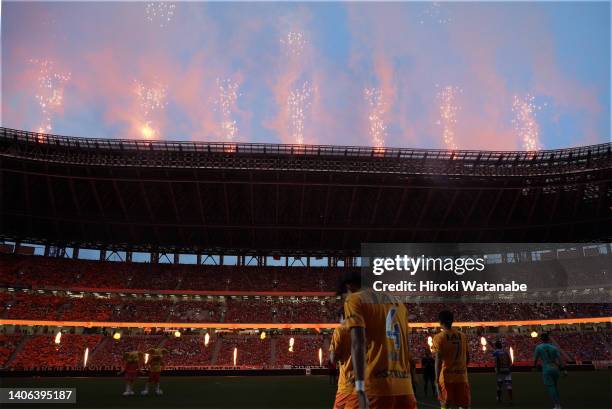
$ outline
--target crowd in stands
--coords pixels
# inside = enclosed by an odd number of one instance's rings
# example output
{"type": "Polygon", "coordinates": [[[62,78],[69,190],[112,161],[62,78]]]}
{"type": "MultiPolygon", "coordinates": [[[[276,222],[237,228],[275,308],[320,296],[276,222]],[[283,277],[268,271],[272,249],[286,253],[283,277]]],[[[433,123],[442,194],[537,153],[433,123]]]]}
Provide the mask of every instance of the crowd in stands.
{"type": "Polygon", "coordinates": [[[270,366],[271,352],[271,339],[268,337],[261,339],[259,335],[231,334],[222,334],[220,337],[221,346],[218,352],[216,363],[219,366],[224,366],[228,367],[233,366],[234,349],[236,349],[236,366],[251,367],[263,367],[270,366]]]}
{"type": "Polygon", "coordinates": [[[570,359],[574,361],[612,360],[612,351],[610,348],[612,344],[612,333],[608,331],[606,332],[580,333],[572,333],[564,334],[556,338],[559,346],[568,353],[570,359]]]}
{"type": "Polygon", "coordinates": [[[155,347],[161,347],[167,338],[160,335],[138,335],[134,336],[126,336],[116,340],[110,337],[105,337],[104,340],[98,347],[91,356],[89,365],[93,367],[119,369],[123,367],[123,353],[133,351],[145,351],[150,348],[155,347]]]}
{"type": "MultiPolygon", "coordinates": [[[[212,334],[206,346],[204,334],[185,334],[176,338],[171,333],[164,335],[126,335],[117,340],[109,336],[96,335],[62,334],[60,344],[54,342],[55,334],[37,335],[6,334],[0,335],[0,361],[4,367],[9,357],[14,354],[13,359],[8,362],[8,369],[16,370],[82,369],[85,348],[89,348],[88,369],[121,370],[123,352],[137,350],[144,351],[151,347],[162,347],[168,350],[165,361],[167,368],[234,367],[234,349],[236,349],[236,367],[275,368],[319,366],[319,348],[322,352],[322,362],[324,366],[330,340],[330,334],[303,334],[277,333],[267,334],[263,339],[259,334],[225,333],[212,334]],[[20,348],[14,353],[21,342],[20,348]]],[[[533,361],[533,351],[540,340],[527,333],[492,333],[486,334],[468,333],[468,341],[471,366],[491,366],[493,362],[492,354],[495,341],[501,340],[506,349],[512,347],[515,365],[530,365],[533,361]],[[486,340],[484,349],[481,338],[486,340]]],[[[567,362],[604,361],[612,359],[612,330],[592,332],[554,332],[551,338],[553,343],[560,347],[564,358],[567,362]]],[[[410,340],[411,353],[418,363],[428,348],[428,337],[433,336],[433,331],[412,332],[410,340]]]]}
{"type": "Polygon", "coordinates": [[[167,340],[163,347],[172,352],[167,357],[166,362],[168,367],[177,367],[184,368],[210,366],[212,363],[212,352],[216,346],[218,338],[214,336],[210,337],[207,346],[203,335],[184,335],[179,338],[174,337],[167,340]]]}
{"type": "Polygon", "coordinates": [[[7,255],[0,254],[0,285],[30,288],[46,288],[114,290],[136,289],[144,290],[247,291],[333,292],[342,270],[337,268],[297,267],[283,268],[247,266],[243,267],[208,265],[187,265],[89,261],[33,256],[7,255]]]}
{"type": "Polygon", "coordinates": [[[93,351],[96,346],[102,339],[102,335],[89,335],[63,334],[59,343],[55,343],[55,336],[51,334],[47,335],[37,335],[29,336],[27,340],[10,363],[9,368],[30,370],[52,368],[64,369],[80,367],[83,363],[85,350],[93,351]]]}
{"type": "Polygon", "coordinates": [[[276,365],[280,367],[289,366],[319,366],[319,349],[322,350],[322,362],[325,366],[325,361],[329,347],[329,339],[321,335],[281,335],[276,338],[276,365]],[[294,341],[293,345],[290,351],[290,340],[292,337],[294,341]]]}
{"type": "Polygon", "coordinates": [[[21,334],[0,334],[0,368],[4,366],[5,364],[17,347],[22,338],[21,334]]]}
{"type": "MultiPolygon", "coordinates": [[[[90,293],[83,295],[56,295],[45,293],[19,291],[10,293],[0,291],[0,317],[17,319],[79,321],[144,322],[216,322],[239,323],[330,323],[338,321],[338,312],[342,309],[341,299],[305,297],[298,299],[226,297],[222,300],[203,298],[198,300],[191,298],[148,296],[101,296],[90,293]]],[[[612,316],[612,304],[492,303],[462,303],[455,315],[456,322],[534,320],[607,316],[612,316]]],[[[410,322],[435,322],[439,311],[445,307],[441,304],[407,304],[410,322]]]]}

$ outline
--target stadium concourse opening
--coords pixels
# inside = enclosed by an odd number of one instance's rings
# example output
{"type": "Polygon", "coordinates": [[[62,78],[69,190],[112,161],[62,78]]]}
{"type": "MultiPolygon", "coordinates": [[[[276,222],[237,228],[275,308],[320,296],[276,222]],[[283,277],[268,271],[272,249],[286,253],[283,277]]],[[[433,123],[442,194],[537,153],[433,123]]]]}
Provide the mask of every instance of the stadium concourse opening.
{"type": "MultiPolygon", "coordinates": [[[[611,144],[534,152],[455,151],[326,146],[304,146],[234,143],[230,151],[225,144],[97,139],[57,136],[0,128],[0,156],[2,176],[0,268],[0,363],[3,388],[75,388],[78,407],[145,407],[198,406],[204,390],[211,407],[331,407],[336,391],[329,358],[345,301],[337,282],[361,268],[360,245],[367,242],[448,242],[542,243],[539,247],[488,255],[490,262],[513,265],[518,270],[542,272],[562,260],[569,274],[580,274],[585,258],[608,267],[612,258],[610,239],[611,144]],[[570,239],[574,245],[561,247],[546,243],[570,239]],[[302,403],[291,398],[310,390],[302,403]],[[127,398],[147,390],[142,400],[127,398]],[[271,388],[274,383],[287,392],[279,394],[271,388]]],[[[534,350],[547,332],[577,388],[561,395],[569,407],[609,407],[609,368],[612,362],[612,305],[589,301],[611,292],[610,281],[553,289],[559,301],[571,296],[574,302],[544,302],[537,292],[502,300],[494,294],[454,304],[409,298],[397,299],[406,309],[406,343],[419,379],[428,371],[425,358],[436,352],[440,310],[453,309],[455,326],[465,335],[474,408],[493,406],[494,371],[500,369],[492,354],[498,340],[510,354],[516,391],[515,408],[548,406],[544,389],[533,389],[540,375],[532,374],[534,350]]],[[[418,405],[433,406],[435,399],[416,384],[418,405]]],[[[596,271],[597,277],[608,277],[605,269],[596,271]]]]}

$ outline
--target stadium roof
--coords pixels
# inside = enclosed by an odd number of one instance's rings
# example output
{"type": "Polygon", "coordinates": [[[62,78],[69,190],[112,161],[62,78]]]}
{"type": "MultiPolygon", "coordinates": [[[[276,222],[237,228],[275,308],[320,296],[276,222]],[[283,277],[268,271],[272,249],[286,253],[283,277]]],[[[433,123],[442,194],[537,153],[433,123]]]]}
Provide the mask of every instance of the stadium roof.
{"type": "Polygon", "coordinates": [[[220,253],[226,254],[357,255],[362,242],[546,242],[608,240],[611,236],[612,196],[612,144],[533,152],[458,151],[335,146],[318,146],[234,143],[179,142],[80,138],[39,134],[0,128],[0,156],[2,176],[1,225],[0,236],[5,239],[65,246],[150,251],[220,253]]]}

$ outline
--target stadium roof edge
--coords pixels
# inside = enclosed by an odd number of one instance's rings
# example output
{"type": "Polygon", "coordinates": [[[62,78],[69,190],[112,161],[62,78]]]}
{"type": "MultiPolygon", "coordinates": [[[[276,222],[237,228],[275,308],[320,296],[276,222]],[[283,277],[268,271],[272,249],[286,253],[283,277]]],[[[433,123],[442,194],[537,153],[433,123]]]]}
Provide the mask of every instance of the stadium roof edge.
{"type": "Polygon", "coordinates": [[[612,152],[612,142],[598,144],[534,151],[484,150],[460,150],[361,146],[341,145],[311,145],[239,142],[176,141],[79,137],[39,133],[0,127],[0,139],[20,142],[52,145],[56,147],[84,149],[106,149],[128,151],[167,151],[248,154],[338,156],[374,157],[387,158],[410,158],[417,157],[461,159],[476,155],[502,157],[509,159],[548,160],[551,156],[558,157],[564,157],[570,155],[593,155],[612,152]]]}

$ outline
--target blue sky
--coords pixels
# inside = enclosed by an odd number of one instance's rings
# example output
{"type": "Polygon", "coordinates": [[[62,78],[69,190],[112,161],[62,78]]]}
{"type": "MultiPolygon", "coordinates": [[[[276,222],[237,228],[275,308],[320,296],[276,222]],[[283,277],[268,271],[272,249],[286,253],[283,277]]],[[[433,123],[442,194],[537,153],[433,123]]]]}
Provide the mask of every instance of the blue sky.
{"type": "Polygon", "coordinates": [[[307,143],[474,149],[527,149],[526,137],[541,149],[610,142],[610,2],[423,3],[210,3],[44,2],[38,3],[2,2],[2,126],[80,136],[184,140],[307,143]],[[50,88],[41,86],[41,71],[46,66],[50,88]]]}

